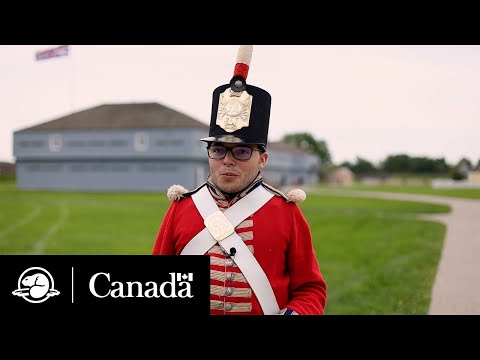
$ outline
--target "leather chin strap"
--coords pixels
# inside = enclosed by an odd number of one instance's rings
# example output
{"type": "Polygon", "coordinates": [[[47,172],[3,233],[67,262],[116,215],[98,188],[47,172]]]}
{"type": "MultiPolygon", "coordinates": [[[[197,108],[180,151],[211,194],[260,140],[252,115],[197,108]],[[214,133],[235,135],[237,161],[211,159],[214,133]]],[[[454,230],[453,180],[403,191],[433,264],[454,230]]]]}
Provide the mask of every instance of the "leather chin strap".
{"type": "Polygon", "coordinates": [[[265,273],[256,259],[240,236],[234,230],[241,222],[257,211],[271,199],[274,195],[260,185],[224,212],[219,209],[206,186],[192,195],[192,199],[204,221],[206,227],[195,236],[184,248],[180,255],[203,255],[213,246],[218,243],[225,253],[230,254],[233,247],[236,251],[233,259],[249,283],[259,302],[265,315],[276,315],[280,310],[270,283],[265,273]]]}

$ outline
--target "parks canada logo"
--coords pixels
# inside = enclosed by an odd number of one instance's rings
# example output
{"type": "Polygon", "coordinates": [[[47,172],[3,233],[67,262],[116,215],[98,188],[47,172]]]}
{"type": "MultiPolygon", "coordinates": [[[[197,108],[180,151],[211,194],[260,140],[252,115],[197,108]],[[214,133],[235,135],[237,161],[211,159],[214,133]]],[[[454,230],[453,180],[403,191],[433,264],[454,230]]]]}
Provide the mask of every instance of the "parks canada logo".
{"type": "Polygon", "coordinates": [[[60,292],[54,289],[54,280],[50,273],[46,270],[40,267],[30,267],[21,274],[18,280],[18,288],[11,293],[14,295],[19,296],[31,303],[40,303],[45,301],[51,297],[59,294],[60,292]]]}

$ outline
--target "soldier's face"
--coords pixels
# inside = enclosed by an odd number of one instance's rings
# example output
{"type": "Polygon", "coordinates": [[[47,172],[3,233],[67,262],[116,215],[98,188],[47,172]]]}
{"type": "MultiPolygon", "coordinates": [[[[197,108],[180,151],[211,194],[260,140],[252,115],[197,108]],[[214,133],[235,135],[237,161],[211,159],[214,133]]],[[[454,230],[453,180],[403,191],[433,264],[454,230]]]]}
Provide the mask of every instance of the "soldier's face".
{"type": "MultiPolygon", "coordinates": [[[[223,159],[213,159],[209,158],[209,162],[210,170],[213,181],[218,187],[221,190],[228,193],[234,193],[242,190],[250,184],[255,178],[260,170],[264,168],[268,158],[268,152],[253,151],[250,160],[238,160],[234,158],[231,151],[228,151],[223,159]]],[[[224,143],[215,143],[212,145],[220,145],[230,149],[239,145],[224,143]]],[[[257,147],[252,145],[251,147],[257,147]]]]}

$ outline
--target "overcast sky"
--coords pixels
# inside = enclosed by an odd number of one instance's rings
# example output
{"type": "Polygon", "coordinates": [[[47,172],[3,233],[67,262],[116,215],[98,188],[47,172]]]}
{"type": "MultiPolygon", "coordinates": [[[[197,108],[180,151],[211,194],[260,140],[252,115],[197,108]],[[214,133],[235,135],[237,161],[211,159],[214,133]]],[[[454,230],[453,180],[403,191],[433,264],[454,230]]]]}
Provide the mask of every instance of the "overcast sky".
{"type": "MultiPolygon", "coordinates": [[[[353,161],[360,157],[375,163],[394,153],[445,159],[451,165],[466,157],[476,164],[480,158],[480,46],[376,45],[369,46],[325,45],[255,45],[247,83],[263,88],[272,95],[269,141],[279,141],[286,133],[309,132],[317,139],[326,141],[334,162],[353,161]]],[[[0,161],[13,161],[13,132],[75,112],[103,104],[140,102],[157,102],[208,124],[210,120],[212,93],[217,86],[228,83],[232,76],[239,45],[151,45],[147,46],[71,45],[69,56],[36,61],[34,52],[58,46],[54,45],[0,45],[0,161]]]]}

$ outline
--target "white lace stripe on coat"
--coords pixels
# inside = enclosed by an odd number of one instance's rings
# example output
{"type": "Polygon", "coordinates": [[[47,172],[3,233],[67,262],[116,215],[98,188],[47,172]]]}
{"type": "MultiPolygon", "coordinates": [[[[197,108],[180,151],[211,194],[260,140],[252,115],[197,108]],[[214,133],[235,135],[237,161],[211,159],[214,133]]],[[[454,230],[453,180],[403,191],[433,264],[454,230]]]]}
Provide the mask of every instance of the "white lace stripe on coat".
{"type": "Polygon", "coordinates": [[[230,282],[242,282],[247,283],[246,279],[242,273],[231,272],[227,272],[212,270],[210,270],[210,278],[221,282],[229,281],[230,282]],[[232,274],[233,278],[231,279],[227,279],[227,274],[232,274]]]}
{"type": "MultiPolygon", "coordinates": [[[[244,232],[239,232],[238,234],[243,241],[248,240],[252,240],[253,238],[253,232],[251,231],[246,231],[244,232]]],[[[251,248],[251,252],[253,252],[252,250],[251,248]]]]}
{"type": "Polygon", "coordinates": [[[238,267],[233,261],[227,258],[223,258],[212,256],[210,258],[210,264],[213,265],[225,267],[226,265],[228,268],[237,267],[238,267]]]}
{"type": "Polygon", "coordinates": [[[236,228],[237,229],[248,228],[253,227],[253,220],[245,220],[239,224],[236,228]]]}
{"type": "Polygon", "coordinates": [[[210,293],[213,295],[229,297],[236,297],[251,298],[252,292],[253,291],[249,288],[242,288],[230,287],[232,291],[232,295],[226,295],[226,288],[223,286],[214,285],[210,285],[210,293]]]}
{"type": "Polygon", "coordinates": [[[230,311],[226,311],[225,308],[225,304],[223,301],[215,300],[211,300],[210,303],[210,309],[215,310],[224,310],[228,313],[229,312],[251,312],[252,307],[252,303],[240,303],[226,302],[227,304],[231,304],[232,307],[230,311]]]}

